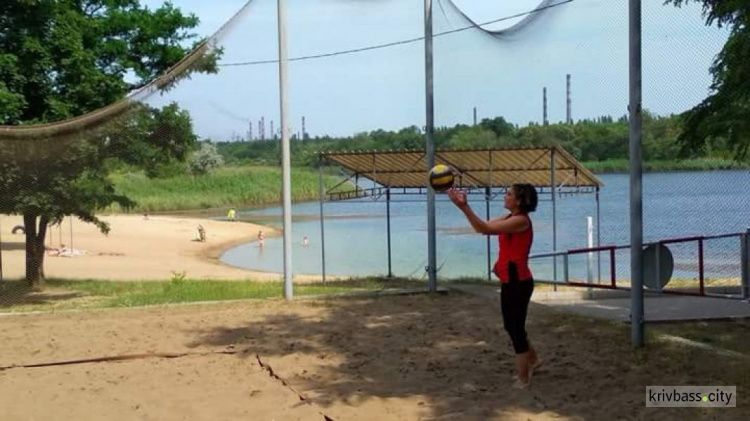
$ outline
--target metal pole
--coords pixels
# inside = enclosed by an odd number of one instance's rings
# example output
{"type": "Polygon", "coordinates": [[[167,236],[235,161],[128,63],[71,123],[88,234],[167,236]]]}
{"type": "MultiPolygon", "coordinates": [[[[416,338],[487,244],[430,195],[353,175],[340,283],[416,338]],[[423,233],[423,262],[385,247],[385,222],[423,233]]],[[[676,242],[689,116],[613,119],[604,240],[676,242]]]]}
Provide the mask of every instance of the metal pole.
{"type": "Polygon", "coordinates": [[[73,218],[71,215],[70,220],[70,245],[71,251],[73,248],[73,218]]]}
{"type": "Polygon", "coordinates": [[[567,73],[566,78],[566,87],[567,85],[566,92],[567,90],[566,99],[566,104],[567,110],[566,115],[567,113],[566,122],[568,124],[573,124],[572,117],[572,112],[571,89],[571,75],[567,73]]]}
{"type": "MultiPolygon", "coordinates": [[[[488,282],[492,282],[491,250],[491,236],[487,235],[486,238],[487,265],[487,270],[488,282]]],[[[485,190],[486,212],[486,219],[489,220],[490,218],[490,207],[491,187],[486,187],[485,190]]]]}
{"type": "Polygon", "coordinates": [[[631,322],[632,346],[636,348],[644,347],[644,304],[642,250],[643,243],[642,174],[642,66],[641,24],[642,12],[641,0],[629,0],[629,54],[630,58],[629,81],[630,88],[629,97],[629,121],[630,187],[631,283],[631,322]]]}
{"type": "MultiPolygon", "coordinates": [[[[556,227],[557,223],[556,204],[556,165],[555,154],[556,150],[553,146],[551,150],[551,155],[550,159],[551,163],[551,190],[552,208],[553,244],[553,251],[557,253],[557,232],[556,227]]],[[[553,285],[553,290],[556,291],[557,283],[557,256],[554,256],[553,261],[553,279],[555,282],[553,285]]]]}
{"type": "Polygon", "coordinates": [[[741,264],[742,294],[742,298],[746,300],[750,300],[750,229],[748,229],[746,233],[740,237],[741,241],[741,264]]]}
{"type": "MultiPolygon", "coordinates": [[[[654,284],[659,291],[661,291],[660,281],[661,273],[660,251],[662,244],[659,242],[657,242],[655,252],[655,279],[654,284]]],[[[644,285],[647,275],[644,270],[644,285]]]]}
{"type": "MultiPolygon", "coordinates": [[[[597,185],[595,198],[596,200],[596,211],[597,221],[596,225],[597,237],[597,241],[596,246],[599,247],[601,246],[601,231],[600,227],[601,223],[600,214],[600,200],[599,193],[600,189],[597,185]]],[[[597,253],[598,266],[597,273],[598,283],[601,283],[601,252],[597,253]]]]}
{"type": "Polygon", "coordinates": [[[278,37],[279,59],[279,70],[280,116],[282,148],[282,185],[283,207],[283,244],[284,266],[284,296],[288,300],[293,299],[292,254],[292,229],[291,206],[291,189],[290,148],[288,122],[288,98],[287,83],[288,73],[287,50],[286,17],[286,0],[277,0],[278,10],[278,37]]]}
{"type": "Polygon", "coordinates": [[[323,173],[322,156],[319,156],[319,200],[320,214],[321,246],[321,250],[322,258],[321,262],[322,272],[322,281],[324,285],[326,282],[325,255],[325,246],[324,213],[324,207],[323,205],[325,188],[323,178],[323,173]]]}
{"type": "Polygon", "coordinates": [[[699,266],[699,289],[700,295],[705,295],[705,282],[704,259],[704,243],[702,237],[698,241],[699,266]]]}
{"type": "MultiPolygon", "coordinates": [[[[434,124],[433,68],[432,0],[425,0],[425,6],[424,15],[425,21],[425,73],[426,95],[426,124],[425,129],[427,164],[427,172],[434,166],[434,144],[433,140],[434,124]]],[[[427,217],[428,239],[428,288],[431,293],[437,291],[436,274],[436,244],[435,221],[435,192],[430,186],[427,190],[427,217]]]]}
{"type": "Polygon", "coordinates": [[[0,282],[3,282],[3,269],[2,250],[2,229],[1,220],[0,223],[0,282]]]}
{"type": "Polygon", "coordinates": [[[390,203],[390,187],[386,189],[387,225],[387,240],[388,262],[388,277],[391,278],[393,277],[392,268],[392,257],[391,238],[390,203]]]}
{"type": "MultiPolygon", "coordinates": [[[[587,265],[587,284],[593,284],[593,252],[588,252],[586,257],[587,265]]],[[[589,249],[593,248],[593,218],[589,216],[587,218],[587,245],[589,249]]],[[[588,297],[593,299],[593,289],[588,287],[588,297]]],[[[599,254],[597,251],[597,255],[599,254]]]]}
{"type": "MultiPolygon", "coordinates": [[[[488,178],[487,185],[485,193],[486,205],[486,219],[489,220],[490,218],[490,201],[492,197],[493,175],[493,154],[490,149],[488,158],[489,164],[488,178]]],[[[491,243],[491,239],[488,235],[486,239],[487,243],[487,270],[488,282],[492,282],[491,243]]]]}

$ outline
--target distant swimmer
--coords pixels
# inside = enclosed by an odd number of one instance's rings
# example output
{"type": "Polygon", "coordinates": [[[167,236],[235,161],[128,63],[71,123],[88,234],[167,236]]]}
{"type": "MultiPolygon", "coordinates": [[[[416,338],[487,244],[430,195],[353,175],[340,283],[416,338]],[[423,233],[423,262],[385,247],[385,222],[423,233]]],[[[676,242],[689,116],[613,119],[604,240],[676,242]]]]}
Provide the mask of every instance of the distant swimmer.
{"type": "Polygon", "coordinates": [[[265,235],[262,229],[258,233],[257,238],[259,246],[259,247],[263,248],[265,245],[265,235]]]}

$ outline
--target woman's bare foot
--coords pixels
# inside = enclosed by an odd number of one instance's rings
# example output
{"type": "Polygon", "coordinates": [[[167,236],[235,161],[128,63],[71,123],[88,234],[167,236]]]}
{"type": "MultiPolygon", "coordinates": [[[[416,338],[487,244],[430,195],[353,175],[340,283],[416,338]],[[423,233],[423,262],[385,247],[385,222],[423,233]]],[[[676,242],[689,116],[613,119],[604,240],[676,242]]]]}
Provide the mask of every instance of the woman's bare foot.
{"type": "Polygon", "coordinates": [[[524,353],[516,355],[516,367],[517,373],[516,380],[513,386],[515,388],[525,388],[529,386],[530,380],[529,352],[524,353]]]}
{"type": "Polygon", "coordinates": [[[530,365],[529,374],[529,378],[530,380],[532,376],[543,366],[544,362],[540,360],[535,365],[531,366],[530,365]]]}
{"type": "Polygon", "coordinates": [[[530,381],[525,382],[516,377],[512,386],[514,389],[518,389],[523,390],[528,389],[530,385],[530,381]]]}
{"type": "Polygon", "coordinates": [[[544,363],[544,361],[539,359],[537,355],[535,349],[531,348],[528,353],[529,377],[531,377],[534,371],[541,367],[544,363]]]}

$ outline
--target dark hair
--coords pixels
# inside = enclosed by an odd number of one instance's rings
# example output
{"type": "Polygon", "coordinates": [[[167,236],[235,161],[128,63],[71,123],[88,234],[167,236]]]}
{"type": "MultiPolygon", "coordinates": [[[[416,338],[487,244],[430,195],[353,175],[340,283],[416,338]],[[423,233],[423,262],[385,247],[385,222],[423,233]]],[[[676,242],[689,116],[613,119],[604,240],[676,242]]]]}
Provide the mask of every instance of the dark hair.
{"type": "Polygon", "coordinates": [[[526,213],[534,212],[536,210],[538,202],[538,197],[537,192],[534,186],[530,184],[514,184],[512,187],[514,191],[516,197],[520,202],[520,210],[526,213]]]}

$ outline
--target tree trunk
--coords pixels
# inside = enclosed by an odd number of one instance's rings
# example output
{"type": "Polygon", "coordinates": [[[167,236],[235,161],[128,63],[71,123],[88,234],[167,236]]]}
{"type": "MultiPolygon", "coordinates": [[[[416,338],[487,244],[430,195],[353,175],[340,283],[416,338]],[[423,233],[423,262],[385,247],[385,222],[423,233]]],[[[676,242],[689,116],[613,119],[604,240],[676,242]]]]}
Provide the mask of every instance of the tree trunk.
{"type": "Polygon", "coordinates": [[[44,262],[45,250],[44,242],[49,218],[44,216],[39,217],[39,225],[37,230],[37,215],[29,214],[24,214],[24,223],[26,239],[26,282],[33,290],[41,290],[44,286],[44,271],[43,266],[44,262]]]}

